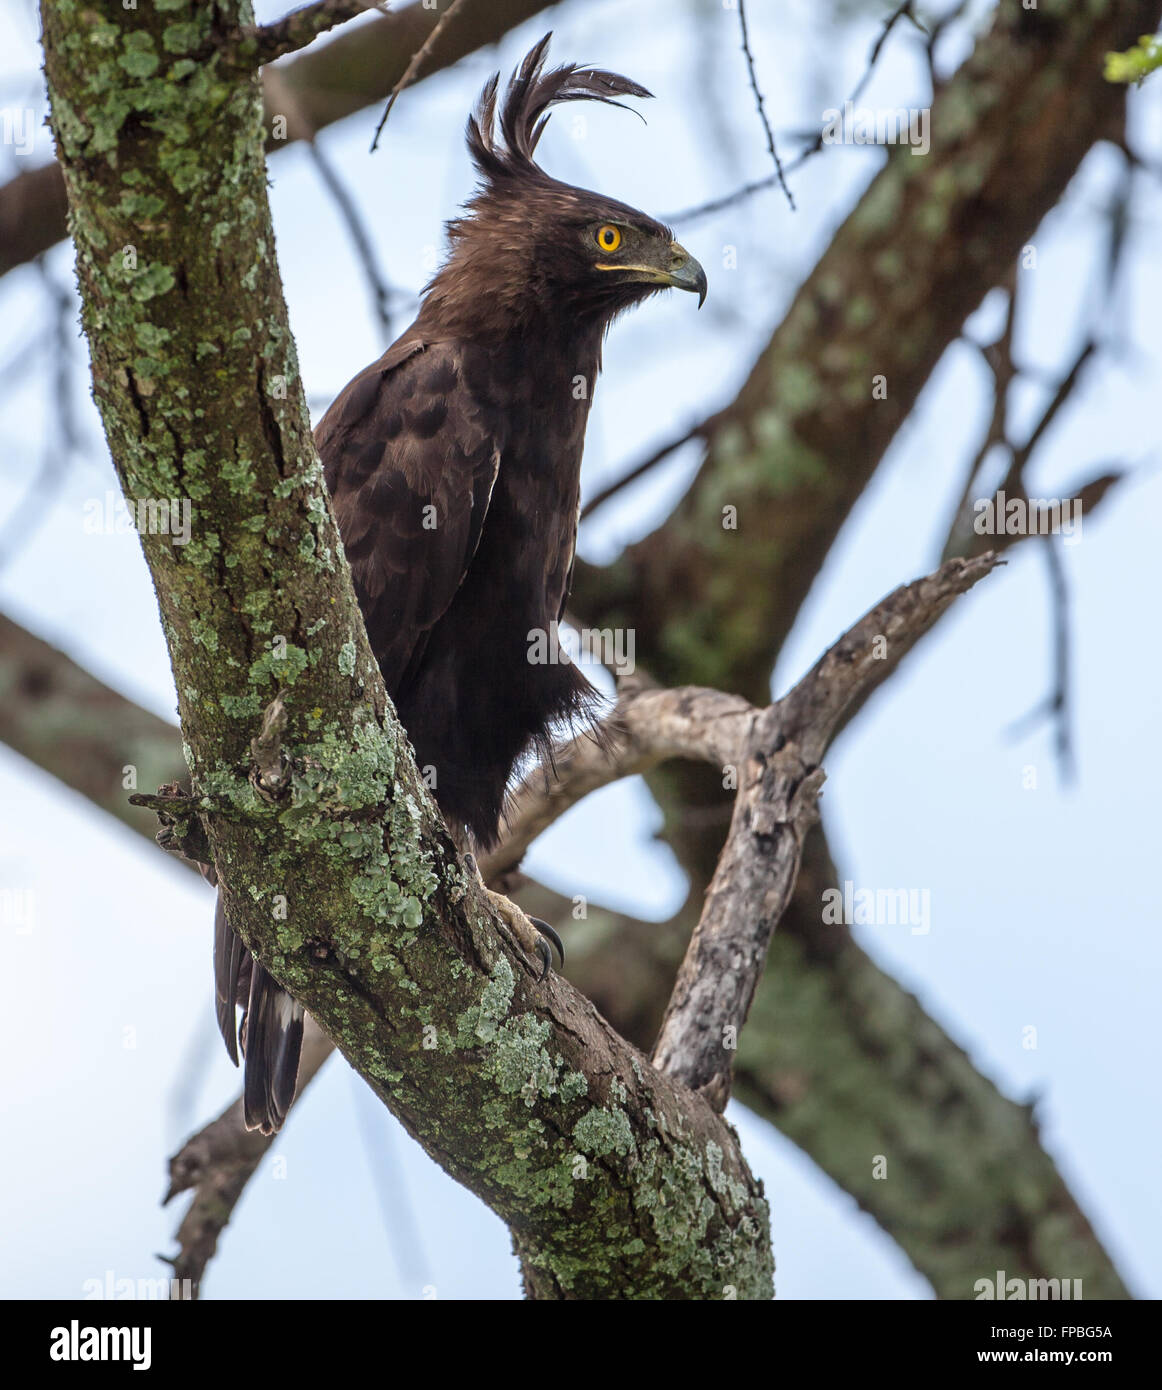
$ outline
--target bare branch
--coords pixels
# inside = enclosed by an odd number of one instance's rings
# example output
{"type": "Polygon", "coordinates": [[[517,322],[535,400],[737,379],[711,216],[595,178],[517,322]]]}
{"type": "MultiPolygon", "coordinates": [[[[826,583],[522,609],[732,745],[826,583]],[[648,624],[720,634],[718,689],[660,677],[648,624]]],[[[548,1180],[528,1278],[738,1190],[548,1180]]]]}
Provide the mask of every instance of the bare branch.
{"type": "MultiPolygon", "coordinates": [[[[763,179],[749,182],[730,193],[666,217],[667,222],[682,223],[713,214],[777,185],[782,187],[793,211],[796,204],[786,182],[786,175],[796,171],[823,149],[822,129],[791,162],[784,166],[777,153],[773,134],[766,117],[762,98],[757,85],[753,61],[749,48],[743,0],[739,0],[740,21],[751,84],[768,141],[768,147],[775,164],[775,173],[763,179]]],[[[899,19],[906,17],[924,33],[924,27],[912,12],[912,0],[906,0],[887,19],[874,45],[866,68],[848,100],[853,104],[859,98],[871,77],[885,42],[899,19]]]]}
{"type": "Polygon", "coordinates": [[[706,761],[732,776],[738,789],[731,829],[679,975],[653,1055],[654,1064],[702,1093],[720,1111],[729,1097],[731,1060],[763,967],[772,933],[791,896],[807,831],[816,819],[816,800],[824,778],[819,763],[850,708],[866,700],[953,602],[1001,562],[992,552],[971,560],[952,559],[933,575],[895,590],[848,631],[784,698],[760,712],[740,697],[704,689],[626,689],[604,731],[606,748],[582,737],[560,749],[554,785],[535,775],[517,793],[505,843],[483,866],[488,877],[510,874],[533,838],[574,803],[599,786],[675,757],[706,761]]]}
{"type": "Polygon", "coordinates": [[[384,111],[376,128],[370,148],[371,153],[377,149],[380,136],[392,109],[400,93],[415,81],[421,67],[450,20],[461,6],[463,0],[451,0],[449,7],[440,17],[423,43],[416,51],[390,93],[384,111]]]}
{"type": "Polygon", "coordinates": [[[972,561],[952,560],[931,576],[895,590],[840,639],[789,694],[759,715],[734,760],[738,789],[730,832],[679,973],[652,1059],[658,1069],[688,1084],[721,1112],[729,1096],[734,1052],[763,968],[773,931],[790,900],[806,834],[817,814],[816,801],[824,777],[819,763],[848,706],[882,682],[885,650],[905,651],[936,622],[952,601],[995,567],[998,558],[991,554],[972,561]]]}
{"type": "Polygon", "coordinates": [[[668,441],[607,486],[597,492],[582,508],[579,520],[584,521],[597,509],[625,488],[642,477],[680,448],[695,439],[704,438],[712,426],[712,419],[707,419],[696,424],[679,436],[668,441]]]}
{"type": "MultiPolygon", "coordinates": [[[[273,1143],[274,1137],[245,1129],[241,1096],[209,1124],[188,1140],[169,1162],[170,1184],[163,1202],[192,1189],[195,1193],[176,1233],[178,1253],[170,1260],[177,1280],[190,1280],[192,1296],[197,1299],[207,1264],[216,1252],[218,1239],[228,1223],[245,1188],[273,1143]]],[[[335,1047],[308,1015],[305,1023],[296,1104],[335,1047]]]]}
{"type": "Polygon", "coordinates": [[[571,807],[593,791],[612,782],[642,772],[669,758],[688,758],[718,765],[732,760],[757,712],[741,697],[695,686],[666,690],[623,685],[615,711],[603,724],[601,742],[584,733],[554,750],[552,779],[541,769],[534,770],[512,796],[502,845],[479,861],[486,882],[496,881],[517,868],[531,842],[571,807]]]}
{"type": "Polygon", "coordinates": [[[796,208],[793,196],[787,185],[771,126],[765,110],[764,99],[758,84],[754,60],[750,45],[746,15],[745,0],[738,0],[738,8],[742,46],[747,65],[750,85],[755,99],[759,118],[765,133],[768,149],[775,167],[775,177],[782,189],[792,210],[796,208]]]}
{"type": "Polygon", "coordinates": [[[369,9],[386,9],[375,0],[315,0],[315,2],[292,12],[280,20],[243,33],[241,37],[254,43],[254,62],[259,66],[267,64],[280,57],[305,47],[329,30],[356,17],[369,9]]]}

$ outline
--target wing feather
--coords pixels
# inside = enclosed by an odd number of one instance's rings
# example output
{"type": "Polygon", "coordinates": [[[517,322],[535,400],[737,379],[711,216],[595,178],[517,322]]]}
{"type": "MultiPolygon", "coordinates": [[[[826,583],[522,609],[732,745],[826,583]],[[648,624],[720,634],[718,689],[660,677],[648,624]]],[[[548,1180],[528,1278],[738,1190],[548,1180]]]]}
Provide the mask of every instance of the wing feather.
{"type": "Polygon", "coordinates": [[[346,387],[318,426],[316,439],[372,646],[391,696],[397,698],[430,633],[449,606],[477,550],[500,465],[503,444],[465,380],[462,348],[452,343],[426,344],[417,339],[400,344],[346,387]]]}

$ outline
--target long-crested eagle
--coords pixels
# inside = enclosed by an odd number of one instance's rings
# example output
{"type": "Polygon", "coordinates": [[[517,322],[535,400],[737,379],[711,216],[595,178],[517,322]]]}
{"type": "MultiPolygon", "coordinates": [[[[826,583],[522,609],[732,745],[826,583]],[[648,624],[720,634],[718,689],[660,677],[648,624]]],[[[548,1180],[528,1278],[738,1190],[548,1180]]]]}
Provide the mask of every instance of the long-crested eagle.
{"type": "MultiPolygon", "coordinates": [[[[529,634],[554,632],[564,613],[573,569],[584,435],[605,334],[616,315],[666,286],[706,294],[706,274],[666,227],[631,206],[550,178],[532,159],[551,106],[572,100],[651,96],[644,87],[618,74],[571,64],[545,71],[548,34],[527,55],[504,92],[497,133],[498,74],[487,83],[467,127],[467,143],[481,180],[463,215],[448,224],[450,254],[424,291],[419,317],[383,356],[344,387],[314,434],[371,645],[419,766],[435,768],[434,796],[461,848],[494,845],[513,768],[528,749],[546,747],[554,723],[584,716],[596,694],[572,662],[529,663],[529,634]]],[[[241,1042],[245,1057],[244,1104],[247,1127],[278,1131],[295,1095],[304,1011],[253,958],[227,923],[220,898],[214,947],[219,1023],[234,1062],[241,1042]]],[[[550,959],[544,939],[514,903],[491,894],[522,948],[550,959]]]]}

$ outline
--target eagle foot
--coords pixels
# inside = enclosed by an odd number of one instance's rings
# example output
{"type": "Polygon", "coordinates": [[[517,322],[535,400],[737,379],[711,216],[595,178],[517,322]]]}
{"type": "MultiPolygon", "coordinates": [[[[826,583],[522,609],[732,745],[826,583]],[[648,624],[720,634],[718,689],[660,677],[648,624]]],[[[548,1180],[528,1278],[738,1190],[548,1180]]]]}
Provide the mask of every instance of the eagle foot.
{"type": "Polygon", "coordinates": [[[528,916],[519,906],[506,896],[488,889],[484,882],[474,855],[466,854],[465,863],[476,875],[491,906],[505,924],[527,958],[537,957],[541,963],[540,981],[544,980],[552,967],[552,954],[550,942],[555,946],[563,965],[565,952],[562,941],[553,927],[542,920],[528,916]]]}

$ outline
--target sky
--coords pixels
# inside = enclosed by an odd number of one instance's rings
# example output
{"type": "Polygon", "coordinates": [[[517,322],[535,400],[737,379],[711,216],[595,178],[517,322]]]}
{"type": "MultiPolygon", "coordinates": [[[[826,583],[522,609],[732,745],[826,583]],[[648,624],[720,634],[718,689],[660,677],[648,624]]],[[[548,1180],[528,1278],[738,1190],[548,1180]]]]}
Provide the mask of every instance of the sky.
{"type": "MultiPolygon", "coordinates": [[[[1159,657],[1150,602],[1159,589],[1159,383],[1162,379],[1161,191],[1144,180],[1128,231],[1127,268],[1112,299],[1100,294],[1105,209],[1121,175],[1117,154],[1095,149],[1035,237],[1037,267],[1023,272],[1014,356],[1029,374],[1010,395],[1017,430],[1028,430],[1091,327],[1113,346],[1090,369],[1037,456],[1033,484],[1055,496],[1116,464],[1133,471],[1061,554],[1070,590],[1076,781],[1061,780],[1045,724],[1014,738],[1010,730],[1050,689],[1052,638],[1047,568],[1039,547],[1021,547],[949,615],[842,736],[829,757],[822,812],[842,878],[862,887],[928,891],[931,930],[856,926],[855,934],[1009,1096],[1037,1100],[1043,1140],[1135,1294],[1162,1296],[1162,1214],[1157,1195],[1157,983],[1162,952],[1157,895],[1159,657]]],[[[0,887],[31,910],[0,919],[8,965],[0,992],[0,1101],[11,1142],[0,1148],[0,1296],[80,1296],[92,1278],[159,1278],[181,1212],[159,1207],[170,1152],[233,1097],[238,1081],[216,1037],[212,1006],[210,893],[192,874],[0,746],[0,887]]],[[[377,155],[367,153],[377,112],[359,114],[320,139],[358,201],[397,301],[400,332],[441,248],[442,224],[472,187],[460,131],[480,85],[498,66],[506,71],[551,23],[555,54],[623,70],[655,92],[644,124],[623,112],[574,107],[557,114],[539,152],[548,171],[665,216],[767,173],[768,159],[730,9],[708,0],[679,23],[672,0],[565,4],[400,97],[377,155]],[[715,95],[710,106],[690,98],[696,72],[715,95]]],[[[518,1272],[503,1224],[429,1160],[339,1058],[313,1084],[245,1195],[204,1283],[205,1298],[519,1298],[518,1272]]],[[[135,701],[174,721],[174,693],[149,579],[134,535],[85,534],[85,503],[116,486],[88,391],[85,347],[69,317],[70,395],[80,446],[66,459],[42,336],[50,320],[43,276],[30,266],[0,284],[0,607],[135,701]],[[62,465],[49,501],[18,511],[46,457],[62,465]],[[17,545],[3,519],[22,516],[17,545]]],[[[771,192],[675,230],[708,271],[711,295],[700,315],[690,296],[657,297],[614,328],[590,424],[583,484],[590,495],[659,443],[731,397],[805,274],[883,160],[876,149],[831,146],[793,178],[797,212],[771,192]]],[[[842,533],[779,660],[773,692],[785,692],[834,638],[892,587],[933,569],[951,508],[992,403],[982,356],[962,341],[950,347],[842,533]]],[[[932,1289],[871,1219],[779,1133],[734,1104],[728,1114],[770,1196],[780,1298],[930,1298],[932,1289]]],[[[315,418],[345,382],[384,348],[347,235],[301,147],[270,161],[278,256],[315,418]]],[[[683,875],[654,833],[660,817],[640,783],[623,783],[592,796],[542,836],[525,863],[534,878],[656,921],[683,899],[683,875]]],[[[754,54],[776,133],[814,129],[860,78],[884,5],[838,26],[835,6],[800,1],[751,13],[754,54]]],[[[688,485],[698,454],[685,449],[599,513],[581,532],[581,553],[600,562],[655,526],[688,485]]],[[[0,177],[46,158],[33,5],[5,0],[0,107],[36,110],[32,152],[0,146],[0,177]]],[[[917,47],[901,28],[888,42],[863,106],[923,106],[928,87],[917,47]]],[[[1162,166],[1162,78],[1131,98],[1131,141],[1162,166]]],[[[1005,306],[991,294],[965,327],[980,342],[996,337],[1005,306]]],[[[53,285],[72,286],[71,251],[62,245],[45,259],[53,285]]],[[[942,67],[958,63],[972,37],[961,28],[938,51],[942,67]]]]}

